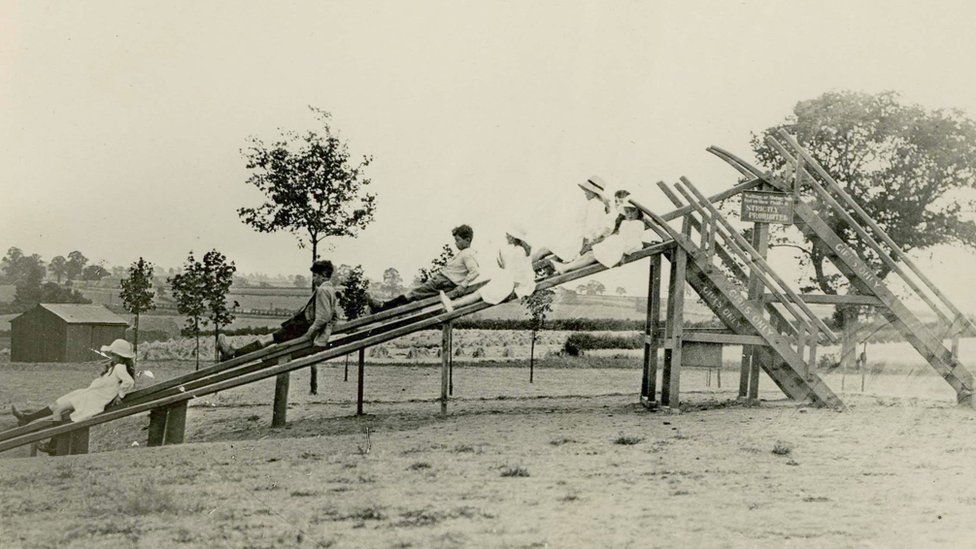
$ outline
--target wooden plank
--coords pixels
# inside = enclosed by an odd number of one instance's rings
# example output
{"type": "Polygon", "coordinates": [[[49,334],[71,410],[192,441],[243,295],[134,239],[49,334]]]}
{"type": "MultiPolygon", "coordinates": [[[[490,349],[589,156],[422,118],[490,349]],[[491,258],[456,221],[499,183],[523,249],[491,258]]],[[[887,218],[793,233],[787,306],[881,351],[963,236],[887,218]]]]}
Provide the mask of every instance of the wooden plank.
{"type": "Polygon", "coordinates": [[[185,433],[185,427],[188,401],[185,400],[174,403],[167,407],[167,418],[164,436],[164,445],[184,443],[185,433]]]}
{"type": "Polygon", "coordinates": [[[661,270],[662,264],[661,255],[656,255],[649,258],[648,293],[645,328],[645,337],[641,397],[649,403],[656,403],[656,382],[658,362],[658,352],[661,347],[661,339],[657,329],[660,322],[660,314],[661,302],[660,298],[661,284],[661,270]]]}
{"type": "MultiPolygon", "coordinates": [[[[287,422],[287,414],[290,379],[290,372],[284,372],[277,375],[275,381],[274,399],[273,404],[271,426],[275,428],[284,427],[287,422]]],[[[290,356],[283,356],[278,359],[278,364],[281,365],[287,364],[290,360],[290,356]]]]}
{"type": "Polygon", "coordinates": [[[356,415],[359,416],[363,414],[364,388],[364,375],[365,353],[365,348],[360,348],[358,351],[358,372],[357,395],[357,408],[356,415]]]}
{"type": "Polygon", "coordinates": [[[162,445],[164,440],[165,427],[167,414],[165,408],[157,408],[149,411],[149,423],[147,439],[147,446],[153,447],[162,445]]]}
{"type": "Polygon", "coordinates": [[[442,329],[441,384],[440,409],[442,414],[447,414],[448,390],[449,381],[448,374],[450,349],[450,340],[452,327],[452,323],[449,321],[443,324],[442,329]]]}
{"type": "MultiPolygon", "coordinates": [[[[879,307],[883,306],[882,301],[875,296],[871,295],[848,294],[844,295],[818,294],[803,293],[798,295],[808,304],[819,305],[861,305],[879,307]]],[[[773,294],[765,294],[764,298],[769,301],[777,302],[780,299],[773,294]]]]}
{"type": "MultiPolygon", "coordinates": [[[[684,295],[687,272],[687,253],[682,249],[677,249],[672,254],[669,282],[667,327],[668,333],[667,339],[670,349],[665,349],[662,379],[661,405],[675,409],[680,407],[680,378],[682,350],[682,338],[684,318],[684,295]]],[[[687,219],[683,223],[682,234],[687,237],[691,231],[691,225],[687,219]]]]}

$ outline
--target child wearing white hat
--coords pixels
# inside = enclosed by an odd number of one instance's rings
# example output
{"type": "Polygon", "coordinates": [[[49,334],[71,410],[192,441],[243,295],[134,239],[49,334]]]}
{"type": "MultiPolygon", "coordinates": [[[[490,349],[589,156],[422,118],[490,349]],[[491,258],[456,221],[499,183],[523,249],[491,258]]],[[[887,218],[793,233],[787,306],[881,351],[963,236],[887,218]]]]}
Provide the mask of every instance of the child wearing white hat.
{"type": "Polygon", "coordinates": [[[107,405],[118,399],[122,399],[134,385],[134,353],[131,345],[125,340],[117,339],[109,345],[102,346],[101,351],[109,359],[100,375],[86,388],[75,390],[60,397],[47,407],[32,413],[24,413],[11,406],[11,411],[21,425],[25,425],[35,420],[51,415],[57,418],[70,411],[70,419],[74,422],[83,420],[102,412],[107,405]]]}
{"type": "Polygon", "coordinates": [[[536,287],[535,274],[530,257],[532,250],[531,245],[527,241],[527,234],[520,228],[513,228],[506,232],[506,244],[501,246],[497,255],[497,260],[500,270],[483,286],[476,292],[451,301],[443,291],[439,294],[445,310],[452,311],[457,307],[475,303],[480,299],[491,304],[498,304],[503,302],[514,292],[517,297],[524,297],[530,295],[534,292],[536,287]]]}
{"type": "Polygon", "coordinates": [[[619,190],[614,193],[615,205],[619,212],[613,232],[592,246],[592,250],[588,251],[575,260],[570,262],[550,261],[558,273],[564,273],[597,262],[608,268],[613,267],[620,263],[624,256],[642,249],[645,242],[651,242],[655,240],[646,228],[643,215],[637,207],[629,201],[629,192],[625,190],[619,190]]]}
{"type": "Polygon", "coordinates": [[[569,227],[561,226],[558,232],[546,239],[546,246],[537,249],[533,256],[534,261],[551,253],[561,260],[570,262],[612,232],[615,216],[606,197],[610,195],[604,191],[608,187],[599,176],[591,176],[583,183],[578,184],[585,196],[585,202],[580,204],[574,215],[569,227]]]}

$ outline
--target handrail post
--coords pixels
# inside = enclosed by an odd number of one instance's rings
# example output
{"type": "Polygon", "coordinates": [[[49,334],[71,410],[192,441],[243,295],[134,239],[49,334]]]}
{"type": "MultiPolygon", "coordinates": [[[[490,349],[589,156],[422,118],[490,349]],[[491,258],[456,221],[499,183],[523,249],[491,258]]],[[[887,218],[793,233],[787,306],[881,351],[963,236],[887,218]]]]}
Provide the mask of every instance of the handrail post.
{"type": "MultiPolygon", "coordinates": [[[[287,415],[289,384],[289,372],[284,372],[276,375],[275,380],[275,388],[272,415],[272,427],[284,427],[287,421],[287,415]]],[[[278,364],[281,365],[290,361],[290,356],[283,356],[278,359],[278,364]]]]}

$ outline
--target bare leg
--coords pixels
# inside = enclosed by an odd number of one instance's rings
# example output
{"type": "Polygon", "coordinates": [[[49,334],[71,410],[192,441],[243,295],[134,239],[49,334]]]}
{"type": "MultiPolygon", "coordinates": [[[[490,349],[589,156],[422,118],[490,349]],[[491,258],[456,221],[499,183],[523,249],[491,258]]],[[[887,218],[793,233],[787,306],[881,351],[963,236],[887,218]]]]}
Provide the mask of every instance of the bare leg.
{"type": "Polygon", "coordinates": [[[440,299],[444,309],[448,312],[453,312],[456,308],[476,303],[481,300],[480,292],[473,292],[464,296],[462,296],[452,301],[444,292],[439,292],[440,299]]]}
{"type": "Polygon", "coordinates": [[[561,262],[554,260],[550,260],[556,272],[561,274],[592,264],[595,260],[592,251],[588,251],[576,259],[570,262],[561,262]]]}

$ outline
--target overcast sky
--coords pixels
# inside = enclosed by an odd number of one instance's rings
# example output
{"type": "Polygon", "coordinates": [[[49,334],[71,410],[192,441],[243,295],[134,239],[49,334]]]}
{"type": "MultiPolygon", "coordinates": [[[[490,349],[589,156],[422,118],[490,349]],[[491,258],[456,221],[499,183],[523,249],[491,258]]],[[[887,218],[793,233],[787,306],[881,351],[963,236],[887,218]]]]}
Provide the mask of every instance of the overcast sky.
{"type": "MultiPolygon", "coordinates": [[[[644,203],[667,210],[652,183],[685,175],[710,192],[735,183],[734,173],[703,150],[714,143],[749,157],[748,134],[783,120],[797,100],[812,98],[828,90],[899,91],[907,101],[976,113],[976,35],[972,28],[976,9],[968,2],[540,2],[45,2],[0,2],[0,247],[17,246],[48,258],[77,248],[93,259],[124,265],[141,255],[163,266],[178,266],[189,250],[221,249],[245,272],[306,273],[310,257],[289,234],[259,235],[240,222],[235,209],[261,202],[261,194],[244,184],[247,174],[239,151],[249,135],[272,139],[278,127],[302,129],[314,123],[308,104],[327,109],[354,153],[375,156],[368,172],[379,200],[375,222],[356,240],[336,241],[331,256],[339,263],[362,264],[372,277],[395,265],[408,279],[450,239],[450,228],[465,221],[475,227],[479,251],[490,250],[505,227],[517,222],[534,231],[576,191],[572,184],[593,173],[633,191],[644,203]]],[[[976,309],[976,293],[958,267],[976,267],[972,254],[958,249],[923,256],[928,270],[970,310],[976,309]]],[[[639,294],[645,265],[603,278],[608,286],[622,285],[639,294]]]]}

